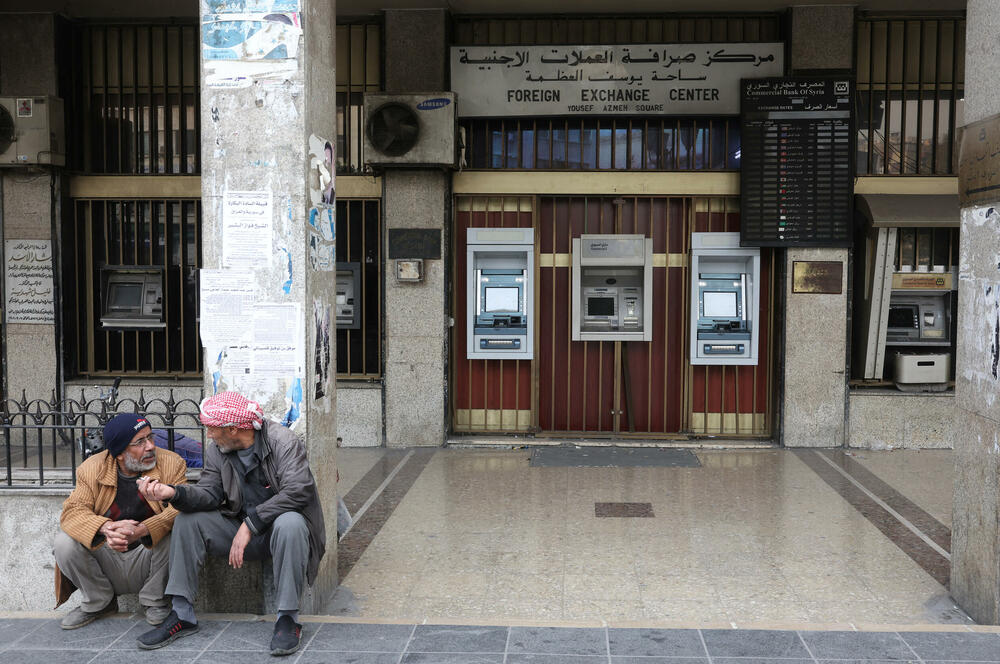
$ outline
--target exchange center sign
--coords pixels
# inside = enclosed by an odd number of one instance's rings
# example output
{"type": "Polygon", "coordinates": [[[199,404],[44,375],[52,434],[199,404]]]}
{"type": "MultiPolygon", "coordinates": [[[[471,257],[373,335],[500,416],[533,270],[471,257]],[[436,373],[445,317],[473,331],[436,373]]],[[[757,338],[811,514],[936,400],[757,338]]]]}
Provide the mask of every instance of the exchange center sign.
{"type": "Polygon", "coordinates": [[[457,109],[459,117],[602,115],[683,115],[687,114],[738,115],[740,111],[740,79],[782,76],[784,45],[780,43],[705,43],[697,44],[478,47],[464,46],[451,48],[452,89],[458,96],[457,109]]]}

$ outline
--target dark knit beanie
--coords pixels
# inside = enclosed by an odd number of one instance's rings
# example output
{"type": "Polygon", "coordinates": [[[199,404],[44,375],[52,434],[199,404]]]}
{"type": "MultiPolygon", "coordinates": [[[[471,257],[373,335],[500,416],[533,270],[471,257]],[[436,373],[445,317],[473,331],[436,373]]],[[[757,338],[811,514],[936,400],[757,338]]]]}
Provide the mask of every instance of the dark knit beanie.
{"type": "Polygon", "coordinates": [[[114,416],[104,427],[104,439],[106,448],[111,456],[116,457],[124,451],[133,438],[141,429],[151,426],[145,418],[135,413],[125,413],[114,416]]]}

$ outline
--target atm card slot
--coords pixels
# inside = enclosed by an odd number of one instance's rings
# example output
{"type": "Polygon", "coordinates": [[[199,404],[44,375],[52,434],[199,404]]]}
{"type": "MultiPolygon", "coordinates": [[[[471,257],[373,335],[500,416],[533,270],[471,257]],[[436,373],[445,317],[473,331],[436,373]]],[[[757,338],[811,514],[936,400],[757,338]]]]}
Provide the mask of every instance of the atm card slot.
{"type": "Polygon", "coordinates": [[[500,339],[480,339],[479,347],[484,350],[488,349],[509,350],[517,350],[521,348],[521,340],[516,338],[514,339],[502,338],[500,339]]]}

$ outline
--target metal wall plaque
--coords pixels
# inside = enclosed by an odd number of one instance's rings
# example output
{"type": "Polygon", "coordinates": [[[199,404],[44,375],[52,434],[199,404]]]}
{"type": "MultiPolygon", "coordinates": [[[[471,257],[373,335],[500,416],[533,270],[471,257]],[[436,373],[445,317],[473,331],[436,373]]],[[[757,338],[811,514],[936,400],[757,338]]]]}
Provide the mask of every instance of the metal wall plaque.
{"type": "Polygon", "coordinates": [[[741,116],[742,138],[741,171],[741,243],[745,246],[808,246],[849,247],[852,241],[853,197],[852,157],[854,153],[853,135],[851,130],[852,82],[845,78],[771,78],[741,81],[741,116]]]}
{"type": "Polygon", "coordinates": [[[451,48],[451,89],[456,92],[458,117],[602,115],[678,115],[691,114],[736,115],[739,111],[740,79],[782,75],[784,47],[783,43],[706,43],[680,44],[500,46],[460,46],[451,48]]]}
{"type": "Polygon", "coordinates": [[[1000,201],[1000,115],[996,115],[970,124],[961,129],[958,173],[959,177],[959,193],[960,205],[964,207],[973,205],[1000,201]]]}
{"type": "Polygon", "coordinates": [[[388,229],[388,250],[390,259],[406,258],[441,259],[441,231],[437,229],[388,229]]]}
{"type": "Polygon", "coordinates": [[[843,263],[839,261],[793,261],[793,272],[792,293],[841,294],[843,290],[843,263]]]}

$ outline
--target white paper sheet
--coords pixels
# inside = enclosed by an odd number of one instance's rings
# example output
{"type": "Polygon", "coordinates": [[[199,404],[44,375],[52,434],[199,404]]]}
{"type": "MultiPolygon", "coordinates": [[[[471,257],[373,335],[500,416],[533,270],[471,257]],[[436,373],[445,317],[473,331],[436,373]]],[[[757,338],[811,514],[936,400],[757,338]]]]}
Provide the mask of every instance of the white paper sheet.
{"type": "Polygon", "coordinates": [[[253,309],[255,302],[255,287],[252,273],[228,269],[201,269],[200,274],[200,333],[203,346],[228,346],[250,342],[253,329],[253,309]]]}
{"type": "Polygon", "coordinates": [[[223,224],[223,267],[270,267],[273,251],[273,199],[271,191],[228,191],[224,193],[222,218],[223,224]]]}

